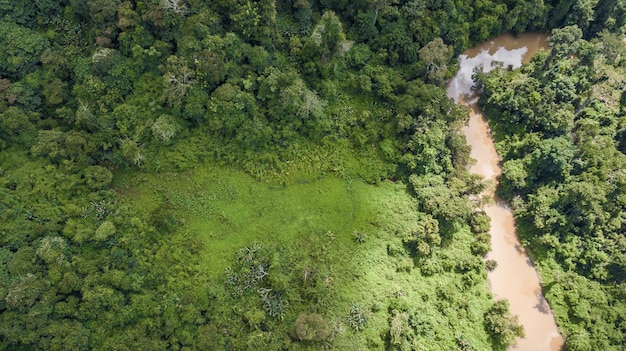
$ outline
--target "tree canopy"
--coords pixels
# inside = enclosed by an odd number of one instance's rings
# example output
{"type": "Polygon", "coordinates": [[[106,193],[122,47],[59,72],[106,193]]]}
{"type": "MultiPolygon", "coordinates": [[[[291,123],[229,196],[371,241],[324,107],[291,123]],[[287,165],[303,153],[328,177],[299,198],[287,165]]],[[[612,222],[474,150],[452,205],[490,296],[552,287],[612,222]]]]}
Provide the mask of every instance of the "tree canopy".
{"type": "MultiPolygon", "coordinates": [[[[623,190],[621,176],[626,156],[619,148],[625,110],[620,85],[624,75],[624,63],[615,59],[609,48],[611,39],[622,39],[606,32],[589,42],[581,38],[584,34],[576,24],[554,31],[550,56],[538,56],[522,70],[513,72],[499,70],[487,75],[481,75],[482,101],[485,107],[503,158],[501,194],[512,202],[519,225],[521,237],[528,245],[539,268],[544,284],[546,297],[555,310],[558,323],[567,336],[566,345],[571,350],[590,350],[598,345],[610,349],[618,349],[626,343],[623,319],[626,312],[623,293],[625,275],[623,214],[625,209],[621,200],[623,190]],[[539,91],[542,99],[534,100],[532,95],[539,91]]],[[[617,50],[622,53],[626,48],[622,43],[617,50]]]]}
{"type": "Polygon", "coordinates": [[[365,0],[352,1],[142,0],[0,1],[0,270],[0,349],[5,350],[308,350],[331,349],[465,350],[506,349],[523,333],[505,303],[495,303],[487,289],[484,256],[490,248],[488,219],[474,199],[486,186],[467,172],[470,152],[460,131],[468,112],[446,96],[444,86],[456,71],[456,56],[469,47],[506,31],[553,31],[552,49],[518,72],[499,70],[481,77],[482,99],[500,142],[504,170],[501,191],[515,206],[525,240],[537,258],[547,294],[572,350],[616,349],[624,345],[623,153],[626,148],[623,29],[625,9],[621,1],[421,1],[365,0]]]}

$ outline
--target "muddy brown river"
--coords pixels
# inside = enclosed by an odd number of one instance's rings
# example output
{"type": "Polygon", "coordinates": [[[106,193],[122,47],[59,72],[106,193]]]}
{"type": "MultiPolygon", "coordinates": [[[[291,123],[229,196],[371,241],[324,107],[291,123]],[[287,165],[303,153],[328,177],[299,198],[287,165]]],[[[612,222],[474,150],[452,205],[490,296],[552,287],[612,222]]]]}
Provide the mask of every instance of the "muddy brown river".
{"type": "MultiPolygon", "coordinates": [[[[539,276],[517,236],[512,212],[501,199],[496,198],[495,204],[486,206],[485,211],[491,219],[491,233],[492,250],[486,258],[497,261],[497,268],[488,274],[488,278],[495,300],[505,299],[509,301],[512,314],[517,315],[525,330],[525,338],[518,339],[517,343],[510,350],[526,351],[561,350],[564,342],[557,328],[553,314],[541,291],[539,276]]],[[[477,161],[470,168],[470,172],[481,175],[497,185],[497,178],[501,172],[498,155],[494,147],[489,128],[477,103],[477,98],[471,90],[473,84],[472,75],[474,68],[482,66],[485,71],[491,70],[493,62],[501,62],[507,67],[518,68],[532,57],[539,49],[548,47],[546,35],[528,33],[516,38],[508,34],[496,38],[491,41],[470,49],[459,57],[460,70],[450,83],[447,92],[455,101],[470,108],[470,119],[468,125],[462,130],[471,149],[471,157],[477,161]]],[[[487,196],[494,196],[491,191],[487,196]]]]}

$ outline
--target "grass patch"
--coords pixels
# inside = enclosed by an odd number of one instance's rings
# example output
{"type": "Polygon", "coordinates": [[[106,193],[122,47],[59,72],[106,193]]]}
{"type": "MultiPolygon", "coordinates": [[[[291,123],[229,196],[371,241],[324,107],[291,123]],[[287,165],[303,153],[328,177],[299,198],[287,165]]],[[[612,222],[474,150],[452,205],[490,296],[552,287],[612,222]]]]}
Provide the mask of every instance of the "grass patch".
{"type": "Polygon", "coordinates": [[[255,241],[283,246],[306,242],[316,242],[330,230],[336,237],[331,251],[340,250],[353,245],[355,231],[367,232],[372,226],[370,222],[375,216],[374,204],[368,200],[380,188],[357,181],[345,180],[333,176],[289,185],[278,185],[259,182],[242,172],[208,166],[183,173],[143,174],[131,179],[122,180],[128,187],[126,194],[148,211],[163,203],[170,205],[184,225],[182,230],[186,233],[203,239],[205,243],[204,268],[212,275],[223,273],[236,250],[255,241]]]}
{"type": "MultiPolygon", "coordinates": [[[[358,180],[346,180],[333,175],[306,180],[297,178],[286,185],[261,182],[243,172],[207,165],[182,173],[120,175],[116,184],[129,199],[149,211],[163,204],[170,205],[182,224],[175,235],[184,239],[200,238],[204,243],[197,272],[215,284],[226,285],[226,269],[234,264],[235,253],[242,248],[259,242],[272,253],[270,279],[275,279],[273,287],[283,285],[294,291],[283,295],[288,302],[288,309],[281,320],[272,321],[271,317],[265,317],[273,332],[279,332],[286,340],[300,313],[315,313],[328,322],[333,349],[352,349],[366,347],[372,350],[383,350],[410,345],[419,350],[451,349],[467,344],[479,349],[489,349],[488,338],[483,327],[483,315],[492,303],[486,284],[486,273],[471,267],[481,267],[483,261],[469,252],[473,237],[466,225],[458,225],[450,240],[446,240],[442,247],[436,247],[429,258],[418,258],[401,241],[402,233],[415,227],[420,218],[415,199],[408,195],[404,185],[385,181],[373,186],[358,180]],[[390,337],[390,326],[407,322],[406,335],[396,333],[395,339],[390,337]],[[301,280],[304,269],[316,275],[317,283],[301,280]],[[363,325],[354,326],[355,319],[363,317],[363,325]]],[[[241,317],[264,306],[249,299],[258,299],[254,292],[240,299],[230,297],[226,298],[241,317]]],[[[226,324],[238,323],[226,307],[226,318],[234,318],[226,324]]]]}

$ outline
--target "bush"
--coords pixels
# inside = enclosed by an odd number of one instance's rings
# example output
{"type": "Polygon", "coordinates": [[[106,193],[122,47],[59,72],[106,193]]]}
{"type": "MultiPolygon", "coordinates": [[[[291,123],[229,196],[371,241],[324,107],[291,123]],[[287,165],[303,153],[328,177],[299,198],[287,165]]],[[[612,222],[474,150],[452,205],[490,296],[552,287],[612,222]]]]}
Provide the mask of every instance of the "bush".
{"type": "Polygon", "coordinates": [[[104,241],[110,237],[111,236],[115,234],[116,230],[115,225],[110,221],[105,221],[96,229],[94,239],[98,241],[104,241]]]}
{"type": "Polygon", "coordinates": [[[324,341],[330,334],[330,328],[322,316],[316,313],[310,314],[303,312],[298,316],[292,331],[294,337],[301,341],[324,341]]]}
{"type": "Polygon", "coordinates": [[[496,260],[487,260],[485,263],[486,268],[488,271],[492,271],[496,269],[498,265],[496,260]]]}
{"type": "Polygon", "coordinates": [[[354,303],[351,308],[350,313],[348,317],[348,323],[354,330],[359,331],[363,330],[367,325],[371,316],[371,313],[366,311],[360,306],[354,303]]]}
{"type": "Polygon", "coordinates": [[[103,167],[99,166],[93,166],[86,168],[84,173],[86,185],[93,190],[98,190],[103,189],[109,186],[112,180],[113,176],[111,172],[107,169],[103,167]]]}
{"type": "Polygon", "coordinates": [[[519,324],[517,316],[511,316],[509,308],[509,302],[506,300],[500,300],[495,302],[493,306],[485,313],[485,325],[487,330],[491,335],[494,348],[503,350],[515,344],[517,338],[526,336],[523,327],[519,324]]]}

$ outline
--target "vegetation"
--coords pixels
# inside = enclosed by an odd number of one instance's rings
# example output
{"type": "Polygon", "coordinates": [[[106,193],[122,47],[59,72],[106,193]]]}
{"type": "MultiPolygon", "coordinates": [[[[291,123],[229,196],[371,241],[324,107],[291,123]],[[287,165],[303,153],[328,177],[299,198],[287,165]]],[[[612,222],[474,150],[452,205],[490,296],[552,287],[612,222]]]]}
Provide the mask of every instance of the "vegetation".
{"type": "Polygon", "coordinates": [[[567,336],[567,350],[589,350],[600,347],[610,350],[619,350],[626,344],[625,305],[626,240],[623,220],[625,212],[623,172],[626,160],[623,137],[626,100],[623,91],[626,63],[621,59],[626,49],[620,36],[604,31],[590,41],[583,40],[583,31],[575,24],[554,31],[550,39],[552,47],[551,52],[536,56],[530,64],[518,71],[510,72],[500,69],[486,75],[480,74],[482,98],[503,162],[500,193],[513,204],[522,239],[532,252],[544,284],[544,292],[556,314],[558,324],[567,336]]]}
{"type": "Polygon", "coordinates": [[[130,0],[17,0],[0,4],[0,203],[0,349],[21,350],[247,350],[392,349],[405,350],[503,350],[523,333],[505,303],[494,303],[487,289],[484,255],[489,249],[488,220],[473,201],[485,186],[466,172],[470,154],[459,130],[468,114],[446,97],[443,85],[454,74],[454,57],[468,47],[505,31],[554,30],[553,50],[517,74],[501,71],[482,77],[485,102],[494,116],[516,117],[517,126],[501,120],[496,128],[505,160],[502,192],[514,199],[528,243],[538,259],[548,294],[572,350],[623,346],[624,324],[621,158],[624,144],[621,44],[625,7],[616,1],[422,1],[130,0]],[[501,104],[513,84],[526,88],[515,106],[501,104]],[[553,99],[539,105],[536,94],[553,99]]]}

